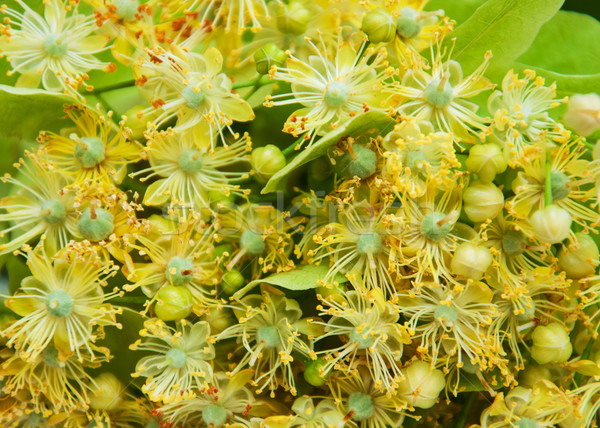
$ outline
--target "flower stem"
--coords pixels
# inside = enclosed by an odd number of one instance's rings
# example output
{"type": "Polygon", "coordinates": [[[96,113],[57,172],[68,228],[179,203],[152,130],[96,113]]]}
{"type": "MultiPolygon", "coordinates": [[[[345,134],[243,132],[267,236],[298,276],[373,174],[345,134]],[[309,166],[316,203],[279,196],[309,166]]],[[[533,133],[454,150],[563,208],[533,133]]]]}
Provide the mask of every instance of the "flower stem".
{"type": "Polygon", "coordinates": [[[545,172],[545,206],[550,206],[553,202],[552,190],[551,173],[551,157],[550,150],[548,150],[546,155],[545,172]]]}
{"type": "Polygon", "coordinates": [[[259,75],[253,79],[248,81],[233,83],[232,85],[232,89],[237,89],[249,87],[256,87],[261,86],[267,83],[268,82],[268,78],[267,76],[267,80],[263,80],[264,75],[259,75]]]}
{"type": "Polygon", "coordinates": [[[115,297],[110,300],[111,303],[120,304],[143,304],[148,300],[144,297],[126,296],[122,296],[124,297],[115,297]]]}
{"type": "Polygon", "coordinates": [[[135,85],[135,80],[129,80],[121,82],[110,85],[104,86],[99,88],[95,88],[91,91],[87,93],[89,94],[97,94],[107,92],[114,90],[130,87],[135,85]]]}
{"type": "Polygon", "coordinates": [[[476,397],[477,393],[473,392],[474,393],[470,393],[464,406],[459,413],[456,419],[456,423],[452,426],[455,428],[464,428],[466,420],[468,416],[469,411],[476,397]]]}
{"type": "Polygon", "coordinates": [[[301,136],[293,143],[282,151],[282,153],[286,158],[296,151],[296,147],[303,141],[304,137],[302,136],[301,136]]]}

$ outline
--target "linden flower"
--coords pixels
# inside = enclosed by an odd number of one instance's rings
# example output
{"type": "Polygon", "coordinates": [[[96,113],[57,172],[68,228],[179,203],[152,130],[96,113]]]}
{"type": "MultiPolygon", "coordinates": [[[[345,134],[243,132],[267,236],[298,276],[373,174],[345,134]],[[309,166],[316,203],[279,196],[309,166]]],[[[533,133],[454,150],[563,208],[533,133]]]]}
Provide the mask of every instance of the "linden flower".
{"type": "Polygon", "coordinates": [[[360,366],[350,375],[335,377],[330,384],[330,388],[339,410],[344,415],[345,427],[362,428],[376,428],[388,426],[401,427],[405,415],[404,410],[409,406],[401,397],[394,393],[387,392],[376,385],[366,367],[360,366]]]}
{"type": "Polygon", "coordinates": [[[551,191],[553,204],[569,212],[573,221],[583,227],[584,231],[588,231],[590,227],[594,228],[600,220],[600,214],[588,206],[596,202],[596,197],[593,190],[586,185],[592,183],[594,179],[590,169],[590,162],[581,158],[585,154],[584,143],[580,140],[574,140],[566,144],[562,144],[548,153],[540,149],[530,163],[525,163],[512,184],[512,189],[516,195],[506,202],[507,209],[511,215],[519,219],[527,218],[532,212],[544,208],[545,202],[546,168],[549,161],[551,191]]]}
{"type": "Polygon", "coordinates": [[[172,426],[216,427],[227,426],[237,426],[236,422],[247,428],[247,415],[255,400],[253,394],[247,389],[246,385],[252,378],[253,374],[252,370],[243,370],[229,377],[222,372],[216,373],[210,386],[200,389],[195,396],[163,404],[153,412],[172,426]]]}
{"type": "Polygon", "coordinates": [[[600,409],[600,401],[597,395],[600,390],[600,382],[594,382],[590,380],[587,384],[575,389],[568,391],[568,395],[572,398],[574,403],[578,403],[566,420],[563,421],[564,426],[585,427],[593,426],[594,420],[597,416],[600,409]]]}
{"type": "Polygon", "coordinates": [[[207,304],[214,302],[216,292],[215,287],[219,279],[217,265],[212,254],[213,249],[212,240],[213,229],[206,227],[195,219],[191,219],[179,224],[169,222],[165,225],[158,219],[150,220],[153,229],[146,234],[137,235],[139,254],[148,257],[147,263],[135,263],[135,270],[127,275],[127,279],[135,283],[123,286],[125,291],[132,291],[139,287],[147,297],[154,297],[159,289],[165,285],[184,286],[191,291],[194,302],[194,311],[199,314],[207,304]]]}
{"type": "Polygon", "coordinates": [[[204,209],[211,210],[211,199],[216,194],[241,194],[245,192],[234,181],[250,177],[248,171],[237,172],[224,169],[234,165],[248,162],[248,153],[251,149],[251,141],[246,133],[239,141],[224,147],[218,147],[213,151],[204,146],[198,147],[189,135],[178,135],[174,130],[168,130],[154,135],[148,142],[145,150],[150,164],[149,168],[138,170],[130,176],[143,175],[142,182],[154,177],[162,177],[149,186],[146,191],[143,203],[147,205],[162,205],[170,198],[170,208],[182,207],[184,215],[189,211],[200,211],[204,209]]]}
{"type": "MultiPolygon", "coordinates": [[[[134,65],[134,74],[137,79],[136,83],[148,92],[153,108],[163,110],[154,121],[158,127],[177,117],[176,131],[191,133],[195,141],[210,141],[212,148],[216,143],[211,139],[218,133],[224,142],[223,128],[227,128],[232,134],[236,135],[230,126],[235,121],[245,122],[254,119],[254,113],[249,104],[232,91],[232,82],[228,76],[220,72],[223,61],[221,53],[214,48],[209,48],[202,54],[188,51],[176,45],[171,45],[169,51],[157,46],[145,49],[147,56],[142,56],[134,65]]],[[[150,107],[146,112],[153,112],[150,107]]]]}
{"type": "Polygon", "coordinates": [[[139,339],[131,345],[130,349],[150,352],[151,354],[140,359],[136,366],[136,372],[131,375],[137,377],[142,376],[147,378],[142,390],[147,394],[152,401],[161,402],[184,399],[193,395],[194,391],[203,387],[207,387],[212,378],[212,368],[210,361],[215,357],[215,353],[208,323],[201,321],[192,324],[182,319],[174,329],[158,319],[151,319],[144,322],[144,329],[139,332],[144,339],[139,339]]]}
{"type": "Polygon", "coordinates": [[[232,307],[239,323],[230,326],[217,336],[218,341],[235,338],[243,355],[237,363],[232,373],[234,374],[247,367],[253,368],[255,372],[253,384],[258,387],[258,394],[268,387],[271,392],[271,397],[275,397],[275,391],[280,385],[296,396],[295,380],[291,364],[294,360],[292,353],[296,353],[308,359],[310,355],[317,359],[308,343],[301,337],[301,333],[311,335],[321,330],[318,326],[311,326],[310,320],[301,320],[302,312],[298,303],[294,300],[286,298],[283,293],[271,287],[263,286],[262,295],[248,295],[240,300],[240,305],[232,307]]]}
{"type": "Polygon", "coordinates": [[[566,418],[572,408],[572,404],[568,396],[553,383],[546,380],[540,380],[534,384],[532,388],[514,387],[505,397],[503,392],[499,393],[491,406],[484,410],[481,416],[481,428],[503,428],[509,426],[522,426],[555,427],[566,418]]]}
{"type": "Polygon", "coordinates": [[[313,398],[307,396],[303,396],[296,399],[290,409],[296,413],[292,418],[290,427],[313,428],[321,428],[327,426],[342,426],[344,416],[338,410],[334,400],[328,399],[323,399],[315,406],[313,398]]]}
{"type": "Polygon", "coordinates": [[[88,76],[86,72],[96,69],[112,70],[111,65],[100,61],[94,55],[103,51],[109,38],[93,34],[97,29],[94,16],[79,14],[76,5],[62,0],[45,1],[44,16],[42,17],[21,0],[15,0],[25,11],[19,12],[2,5],[0,12],[8,16],[0,26],[0,32],[3,37],[0,41],[0,52],[7,56],[13,70],[22,74],[19,80],[19,86],[37,87],[41,81],[43,88],[52,91],[66,90],[76,96],[76,88],[81,85],[88,76]]]}
{"type": "Polygon", "coordinates": [[[413,117],[406,117],[395,128],[391,133],[387,134],[383,141],[385,163],[382,173],[383,178],[391,183],[393,191],[397,194],[407,194],[412,198],[424,196],[429,184],[447,186],[451,180],[451,169],[460,166],[456,158],[451,135],[441,132],[434,132],[433,127],[428,121],[417,122],[413,117]]]}
{"type": "Polygon", "coordinates": [[[410,198],[405,194],[401,197],[403,216],[405,220],[405,228],[401,236],[401,250],[405,258],[405,263],[414,269],[415,286],[419,287],[425,278],[430,276],[434,282],[438,282],[441,278],[452,280],[448,259],[460,242],[473,239],[476,235],[475,231],[463,224],[457,222],[461,207],[461,195],[463,183],[459,181],[452,186],[445,190],[430,186],[421,198],[410,198]]]}
{"type": "Polygon", "coordinates": [[[8,337],[7,346],[14,346],[19,352],[20,357],[29,361],[38,357],[50,344],[54,345],[62,357],[75,353],[80,360],[84,349],[93,361],[94,355],[91,345],[97,338],[96,331],[98,326],[113,325],[119,327],[114,316],[121,312],[106,302],[118,292],[103,293],[102,286],[106,286],[106,278],[115,275],[115,267],[99,265],[92,256],[80,257],[70,260],[57,256],[52,260],[44,253],[35,253],[30,250],[26,254],[28,266],[33,276],[25,277],[17,294],[6,299],[6,306],[22,317],[1,331],[2,336],[8,337]]]}
{"type": "Polygon", "coordinates": [[[327,315],[332,317],[327,323],[317,323],[325,326],[325,333],[317,338],[317,342],[332,336],[342,336],[345,343],[338,348],[321,351],[316,354],[324,354],[327,362],[322,368],[322,372],[326,373],[332,369],[350,371],[357,365],[363,364],[368,367],[376,388],[384,388],[389,391],[395,390],[397,383],[402,377],[400,358],[403,352],[403,345],[412,342],[405,328],[398,323],[400,310],[394,303],[385,301],[381,292],[376,289],[367,294],[351,291],[345,294],[345,299],[339,302],[334,295],[322,301],[327,307],[317,306],[321,316],[327,315]]]}
{"type": "Polygon", "coordinates": [[[61,171],[51,167],[47,168],[33,153],[26,151],[27,160],[21,159],[14,166],[19,170],[20,176],[13,178],[8,173],[0,178],[3,183],[11,184],[18,189],[16,195],[0,198],[0,206],[5,212],[0,215],[0,222],[6,222],[10,225],[0,231],[0,236],[10,234],[11,238],[9,242],[0,245],[0,254],[5,254],[18,249],[25,244],[38,237],[50,254],[54,254],[59,248],[64,248],[76,233],[76,211],[74,205],[74,196],[72,191],[62,189],[71,182],[61,171]]]}
{"type": "Polygon", "coordinates": [[[562,100],[556,99],[556,86],[554,82],[550,87],[544,86],[544,79],[531,70],[524,70],[525,77],[521,78],[511,69],[504,78],[502,84],[502,91],[493,91],[488,100],[488,109],[493,116],[491,127],[495,131],[495,135],[503,144],[506,158],[510,165],[520,164],[525,165],[530,161],[531,150],[536,154],[535,145],[543,131],[550,131],[555,128],[557,124],[548,114],[548,110],[559,105],[562,100]]]}
{"type": "Polygon", "coordinates": [[[492,291],[482,282],[472,282],[466,286],[456,285],[453,290],[444,285],[429,284],[418,292],[406,291],[399,293],[397,303],[403,314],[408,320],[407,327],[414,332],[413,339],[419,343],[417,351],[431,358],[431,363],[434,367],[439,360],[444,360],[448,357],[457,356],[457,367],[461,368],[464,363],[462,359],[466,356],[471,364],[478,364],[481,370],[496,366],[502,363],[500,356],[504,354],[499,338],[488,333],[488,328],[496,314],[496,309],[492,303],[492,291]]]}
{"type": "Polygon", "coordinates": [[[430,71],[423,65],[422,61],[414,61],[413,67],[405,73],[401,82],[395,81],[387,85],[386,90],[389,94],[396,112],[413,117],[418,121],[426,120],[431,122],[436,129],[451,134],[455,140],[475,143],[477,132],[482,133],[487,129],[486,124],[487,120],[477,115],[478,105],[467,100],[493,87],[489,80],[483,76],[491,58],[491,52],[487,53],[483,62],[471,75],[464,77],[460,64],[452,60],[442,61],[444,54],[439,46],[439,41],[435,54],[433,43],[431,47],[431,55],[433,59],[430,71]]]}
{"type": "Polygon", "coordinates": [[[76,129],[67,135],[60,135],[48,132],[41,132],[37,140],[42,144],[41,150],[50,163],[68,174],[72,179],[74,184],[80,184],[85,182],[96,183],[119,184],[125,176],[128,164],[137,162],[140,158],[141,146],[136,142],[129,140],[131,130],[125,126],[125,120],[121,121],[116,131],[111,120],[112,112],[108,113],[107,117],[101,116],[89,109],[78,106],[68,106],[64,109],[68,117],[76,124],[76,129]]]}
{"type": "Polygon", "coordinates": [[[498,289],[494,292],[493,303],[497,306],[499,315],[492,322],[489,329],[500,338],[501,343],[506,344],[511,351],[509,355],[513,356],[517,364],[517,369],[525,369],[524,361],[519,345],[524,345],[524,337],[527,331],[539,324],[539,320],[547,320],[560,323],[573,310],[564,302],[570,300],[567,294],[571,283],[566,280],[564,272],[553,274],[549,268],[537,267],[529,270],[527,276],[520,281],[505,285],[503,289],[498,289]]]}
{"type": "Polygon", "coordinates": [[[289,231],[300,224],[303,220],[296,218],[290,218],[287,212],[283,213],[273,206],[247,203],[238,208],[227,209],[217,215],[215,226],[219,239],[224,238],[229,241],[237,242],[238,247],[231,255],[231,259],[227,265],[229,271],[240,262],[251,258],[253,277],[271,271],[285,271],[294,268],[294,263],[290,258],[293,245],[292,235],[295,231],[289,231]]]}
{"type": "Polygon", "coordinates": [[[333,281],[336,275],[343,273],[352,278],[359,277],[367,289],[382,287],[388,295],[392,295],[395,291],[395,284],[399,283],[399,278],[392,276],[394,262],[399,250],[399,242],[393,236],[402,229],[402,222],[400,217],[395,216],[394,211],[389,203],[376,207],[366,203],[341,206],[337,217],[338,221],[327,224],[313,235],[313,241],[318,245],[305,253],[310,264],[319,264],[323,261],[329,262],[330,269],[323,281],[327,283],[333,281]]]}
{"type": "Polygon", "coordinates": [[[319,47],[310,39],[305,40],[312,48],[314,55],[309,56],[307,61],[290,54],[286,67],[277,67],[275,73],[271,73],[271,78],[290,83],[292,92],[267,97],[264,105],[269,107],[301,103],[304,107],[294,112],[286,121],[283,131],[296,136],[303,134],[303,141],[309,141],[308,146],[312,145],[317,135],[322,135],[349,120],[357,114],[371,110],[385,111],[381,90],[383,82],[392,72],[385,59],[387,55],[385,49],[365,48],[364,41],[358,50],[347,42],[338,42],[336,51],[331,56],[321,36],[319,47]]]}

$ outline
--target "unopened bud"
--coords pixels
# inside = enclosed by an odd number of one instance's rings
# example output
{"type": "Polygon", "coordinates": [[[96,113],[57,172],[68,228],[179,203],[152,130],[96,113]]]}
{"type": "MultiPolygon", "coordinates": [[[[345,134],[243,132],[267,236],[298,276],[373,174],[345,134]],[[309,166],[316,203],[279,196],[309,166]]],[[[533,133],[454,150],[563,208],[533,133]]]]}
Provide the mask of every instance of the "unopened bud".
{"type": "Polygon", "coordinates": [[[482,222],[489,219],[494,219],[502,210],[504,206],[504,195],[493,183],[487,183],[475,182],[466,189],[463,194],[464,211],[469,219],[474,222],[482,222]]]}
{"type": "Polygon", "coordinates": [[[567,361],[571,355],[573,348],[570,340],[569,335],[564,326],[558,323],[551,323],[546,326],[537,326],[534,330],[532,334],[533,345],[531,349],[531,356],[538,364],[559,363],[567,361]]]}
{"type": "Polygon", "coordinates": [[[121,402],[121,396],[124,386],[112,373],[104,372],[94,379],[95,386],[92,390],[92,395],[90,398],[89,403],[92,408],[98,410],[112,410],[118,407],[121,402]]]}
{"type": "Polygon", "coordinates": [[[303,376],[306,381],[311,385],[318,387],[324,385],[327,381],[332,371],[325,373],[321,373],[323,367],[326,363],[326,361],[322,359],[317,359],[306,363],[306,367],[303,376]]]}
{"type": "Polygon", "coordinates": [[[558,259],[560,268],[565,271],[568,277],[574,279],[578,279],[593,274],[600,258],[600,253],[593,239],[588,235],[578,231],[575,235],[577,242],[577,248],[570,249],[561,248],[558,254],[558,259]]]}
{"type": "Polygon", "coordinates": [[[573,130],[578,134],[582,136],[587,136],[600,129],[600,95],[593,93],[588,94],[577,94],[572,96],[569,100],[567,111],[563,118],[565,125],[573,130]]]}
{"type": "Polygon", "coordinates": [[[254,54],[254,58],[256,69],[259,74],[268,74],[270,70],[273,66],[280,67],[284,65],[287,57],[284,51],[279,48],[273,43],[267,43],[254,54]]]}
{"type": "Polygon", "coordinates": [[[451,269],[454,274],[466,277],[475,280],[479,280],[492,263],[492,255],[489,249],[485,247],[475,245],[469,242],[465,242],[458,246],[453,256],[451,263],[451,269]]]}
{"type": "Polygon", "coordinates": [[[164,321],[171,321],[183,319],[190,315],[192,311],[193,301],[193,297],[190,291],[184,286],[179,286],[165,285],[158,291],[154,308],[155,313],[158,318],[164,321]]]}
{"type": "Polygon", "coordinates": [[[391,13],[381,7],[368,12],[363,18],[362,23],[362,31],[367,35],[370,42],[373,43],[386,43],[390,42],[394,39],[396,31],[396,24],[391,13]]]}
{"type": "Polygon", "coordinates": [[[552,244],[563,242],[562,241],[569,236],[572,219],[568,211],[555,205],[549,205],[544,208],[534,212],[529,221],[531,225],[536,238],[541,242],[552,244]]]}
{"type": "Polygon", "coordinates": [[[314,18],[309,10],[302,1],[292,1],[286,5],[282,3],[278,11],[276,18],[276,24],[278,29],[283,33],[297,35],[304,33],[307,30],[309,21],[314,18]]]}
{"type": "Polygon", "coordinates": [[[501,148],[498,145],[491,143],[475,145],[471,148],[467,159],[465,163],[467,170],[477,175],[479,180],[486,183],[493,181],[496,175],[503,172],[507,169],[507,163],[501,148]]]}
{"type": "Polygon", "coordinates": [[[432,368],[431,365],[423,361],[416,361],[404,370],[405,377],[399,382],[398,389],[398,394],[408,401],[412,406],[426,409],[430,408],[435,404],[440,393],[445,388],[445,377],[442,371],[432,368]]]}
{"type": "Polygon", "coordinates": [[[283,168],[286,164],[286,159],[280,149],[274,145],[270,144],[263,147],[258,147],[253,150],[251,156],[251,164],[259,179],[266,181],[277,172],[283,168]]]}

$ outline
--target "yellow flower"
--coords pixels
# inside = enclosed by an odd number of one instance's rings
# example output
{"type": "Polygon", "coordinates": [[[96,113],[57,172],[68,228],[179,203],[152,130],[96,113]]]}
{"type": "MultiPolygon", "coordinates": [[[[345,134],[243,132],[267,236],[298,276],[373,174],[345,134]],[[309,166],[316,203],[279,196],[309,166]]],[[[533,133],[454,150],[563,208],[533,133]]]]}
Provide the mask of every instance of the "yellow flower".
{"type": "Polygon", "coordinates": [[[77,218],[73,190],[63,190],[70,182],[69,177],[60,170],[39,159],[36,154],[25,151],[26,160],[20,159],[18,163],[14,164],[19,171],[19,176],[13,178],[8,173],[0,178],[3,183],[11,184],[18,189],[16,194],[0,199],[0,206],[5,212],[0,215],[0,222],[6,222],[11,225],[0,231],[0,235],[10,233],[11,238],[9,242],[0,245],[0,254],[11,252],[39,237],[40,241],[49,253],[54,254],[59,248],[64,248],[71,239],[77,235],[76,224],[77,218]]]}
{"type": "Polygon", "coordinates": [[[108,113],[107,117],[102,116],[85,107],[75,106],[67,106],[65,110],[69,118],[75,123],[76,129],[65,135],[60,135],[48,132],[41,132],[38,141],[42,144],[41,151],[49,162],[70,176],[74,184],[93,183],[119,184],[125,176],[128,164],[137,162],[140,158],[141,146],[136,142],[129,140],[131,130],[125,126],[125,120],[121,121],[117,129],[111,121],[112,112],[108,113]]]}
{"type": "Polygon", "coordinates": [[[131,375],[135,377],[147,377],[146,381],[142,389],[152,401],[163,402],[185,399],[191,397],[201,389],[207,387],[211,380],[213,372],[210,362],[215,356],[208,323],[201,321],[192,324],[184,320],[178,323],[175,329],[167,325],[159,319],[150,319],[144,323],[144,329],[139,332],[144,340],[139,339],[129,347],[132,349],[150,352],[150,354],[141,358],[136,365],[136,372],[131,375]]]}
{"type": "Polygon", "coordinates": [[[237,137],[231,126],[234,121],[244,122],[254,119],[254,113],[249,104],[232,91],[232,83],[229,77],[221,72],[223,57],[217,49],[209,48],[202,54],[189,51],[177,45],[171,45],[169,51],[160,47],[146,48],[146,55],[141,57],[134,65],[134,74],[138,83],[149,95],[150,101],[153,106],[148,112],[158,109],[163,110],[153,122],[160,126],[177,117],[177,123],[174,129],[181,133],[190,133],[195,140],[210,142],[211,148],[215,146],[214,136],[218,134],[222,141],[226,141],[223,132],[224,127],[237,137]]]}
{"type": "Polygon", "coordinates": [[[45,1],[43,18],[21,0],[15,0],[25,11],[19,12],[3,5],[0,12],[8,16],[0,26],[0,32],[3,37],[0,41],[0,52],[8,56],[13,70],[22,74],[18,82],[19,86],[37,87],[41,81],[43,88],[52,91],[65,90],[76,96],[77,87],[83,84],[88,77],[86,73],[91,70],[104,69],[109,70],[108,64],[97,59],[94,55],[104,50],[109,37],[94,35],[97,27],[93,16],[79,13],[76,2],[74,8],[72,2],[61,0],[45,1]]]}
{"type": "Polygon", "coordinates": [[[277,68],[271,78],[291,83],[291,92],[266,97],[265,105],[270,107],[300,103],[304,106],[292,114],[286,121],[283,131],[296,136],[304,134],[303,138],[310,146],[318,135],[322,135],[342,124],[361,112],[372,110],[385,111],[384,98],[381,93],[382,82],[394,72],[388,66],[385,49],[365,48],[365,41],[358,47],[349,42],[338,42],[333,53],[329,50],[321,36],[319,45],[307,39],[314,53],[305,60],[290,54],[286,67],[277,68]]]}
{"type": "Polygon", "coordinates": [[[29,361],[35,360],[50,345],[54,346],[62,359],[74,354],[81,360],[86,352],[92,361],[95,357],[92,345],[98,337],[99,326],[111,325],[118,326],[114,316],[121,311],[106,301],[116,295],[116,291],[105,293],[102,288],[106,283],[106,278],[115,275],[115,267],[102,265],[92,256],[83,256],[72,259],[65,259],[59,255],[51,260],[44,252],[38,253],[27,251],[27,263],[32,275],[24,279],[17,294],[6,299],[6,306],[22,317],[2,331],[2,335],[8,338],[7,346],[14,346],[19,352],[20,357],[29,361]]]}

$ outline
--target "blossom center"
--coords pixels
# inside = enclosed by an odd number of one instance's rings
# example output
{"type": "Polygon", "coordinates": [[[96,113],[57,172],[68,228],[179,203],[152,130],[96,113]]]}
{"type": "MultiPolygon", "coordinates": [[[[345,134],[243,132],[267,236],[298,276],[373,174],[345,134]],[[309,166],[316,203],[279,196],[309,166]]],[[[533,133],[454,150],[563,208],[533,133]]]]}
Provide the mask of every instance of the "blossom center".
{"type": "Polygon", "coordinates": [[[439,321],[443,322],[444,324],[448,323],[452,323],[456,322],[458,318],[458,314],[455,308],[451,306],[444,305],[440,305],[435,309],[434,317],[439,321]]]}
{"type": "Polygon", "coordinates": [[[551,189],[552,197],[553,201],[558,201],[564,199],[569,195],[571,191],[569,186],[570,180],[563,172],[551,172],[551,189]]]}
{"type": "Polygon", "coordinates": [[[357,242],[357,252],[362,255],[376,255],[380,253],[383,247],[383,244],[381,236],[378,233],[370,232],[368,233],[361,234],[357,242]]]}
{"type": "Polygon", "coordinates": [[[205,98],[204,94],[196,85],[188,84],[182,91],[181,95],[185,100],[188,107],[192,108],[196,108],[200,107],[203,103],[205,98]]]}
{"type": "Polygon", "coordinates": [[[409,7],[403,7],[400,12],[400,16],[396,20],[396,32],[402,37],[406,39],[410,39],[418,36],[421,31],[421,24],[419,18],[419,12],[409,7]]]}
{"type": "Polygon", "coordinates": [[[502,241],[502,247],[505,253],[511,256],[515,256],[519,255],[523,253],[526,239],[522,233],[518,231],[510,230],[504,234],[502,241]]]}
{"type": "Polygon", "coordinates": [[[258,343],[263,343],[265,348],[273,348],[277,346],[280,342],[279,334],[275,326],[260,326],[257,331],[256,339],[258,343]]]}
{"type": "Polygon", "coordinates": [[[218,404],[211,404],[202,409],[202,416],[207,427],[208,426],[219,427],[225,424],[227,417],[227,413],[226,409],[222,406],[218,404]]]}
{"type": "Polygon", "coordinates": [[[116,15],[121,19],[126,21],[130,21],[134,20],[139,4],[138,0],[114,0],[113,3],[116,9],[116,15]]]}
{"type": "Polygon", "coordinates": [[[102,162],[105,158],[105,146],[103,141],[97,137],[81,137],[75,148],[74,155],[78,162],[85,168],[93,168],[102,162]]]}
{"type": "Polygon", "coordinates": [[[437,78],[431,81],[426,88],[424,94],[425,100],[431,105],[437,108],[443,108],[451,103],[453,96],[453,89],[448,80],[450,75],[446,75],[441,78],[437,78]]]}
{"type": "Polygon", "coordinates": [[[44,46],[45,51],[51,56],[56,57],[60,57],[66,54],[68,49],[68,45],[66,41],[62,35],[50,34],[46,40],[44,46]]]}
{"type": "Polygon", "coordinates": [[[424,162],[426,162],[426,155],[420,150],[410,150],[406,156],[406,166],[412,170],[417,170],[423,166],[424,162]]]}
{"type": "Polygon", "coordinates": [[[96,242],[107,238],[112,232],[114,228],[113,219],[114,219],[112,214],[106,210],[101,208],[97,208],[93,209],[87,208],[82,214],[78,222],[78,230],[85,239],[96,242]]]}
{"type": "Polygon", "coordinates": [[[192,261],[186,258],[178,257],[172,257],[168,263],[166,269],[166,278],[171,281],[173,285],[177,286],[181,286],[186,284],[190,282],[193,278],[192,272],[193,274],[194,265],[192,261]]]}
{"type": "Polygon", "coordinates": [[[520,310],[516,317],[518,321],[529,321],[534,317],[536,308],[535,301],[528,299],[527,300],[523,299],[520,299],[516,302],[520,305],[520,310]]]}
{"type": "Polygon", "coordinates": [[[423,218],[420,227],[421,233],[428,239],[436,242],[441,240],[447,236],[450,231],[452,226],[447,218],[446,214],[439,212],[434,212],[427,214],[423,218]]]}
{"type": "Polygon", "coordinates": [[[42,356],[46,365],[52,367],[62,367],[65,365],[59,359],[59,355],[58,351],[54,345],[51,344],[46,347],[42,353],[42,356]]]}
{"type": "Polygon", "coordinates": [[[48,200],[43,203],[41,209],[41,216],[44,221],[49,224],[58,224],[62,222],[66,216],[66,209],[63,203],[59,200],[51,199],[53,200],[48,200]]]}
{"type": "Polygon", "coordinates": [[[356,421],[362,421],[367,419],[373,415],[375,410],[373,399],[370,395],[358,392],[351,394],[348,399],[347,403],[347,407],[351,414],[352,414],[351,418],[356,421]]]}
{"type": "Polygon", "coordinates": [[[56,317],[64,317],[68,316],[71,312],[73,307],[73,300],[71,296],[64,290],[59,289],[49,293],[46,297],[46,307],[49,313],[56,317]]]}
{"type": "Polygon", "coordinates": [[[327,84],[325,92],[324,99],[327,104],[332,107],[339,107],[345,104],[348,100],[349,94],[348,87],[343,83],[334,79],[327,84]]]}
{"type": "Polygon", "coordinates": [[[358,349],[366,349],[373,345],[375,339],[370,333],[363,330],[359,332],[358,328],[355,328],[349,335],[350,340],[358,345],[358,349]]]}
{"type": "Polygon", "coordinates": [[[203,165],[203,158],[200,152],[196,150],[189,149],[182,152],[179,158],[179,164],[181,168],[185,173],[190,174],[197,173],[202,169],[203,165]]]}
{"type": "Polygon", "coordinates": [[[247,254],[256,256],[262,254],[265,249],[265,243],[262,238],[262,235],[258,233],[251,230],[247,230],[242,233],[240,240],[240,246],[247,254]]]}
{"type": "Polygon", "coordinates": [[[174,368],[182,368],[185,364],[186,360],[186,356],[185,352],[181,350],[176,348],[171,348],[166,354],[166,361],[168,365],[174,368]]]}
{"type": "Polygon", "coordinates": [[[538,428],[539,426],[538,422],[529,418],[523,417],[518,421],[516,426],[519,428],[538,428]]]}

